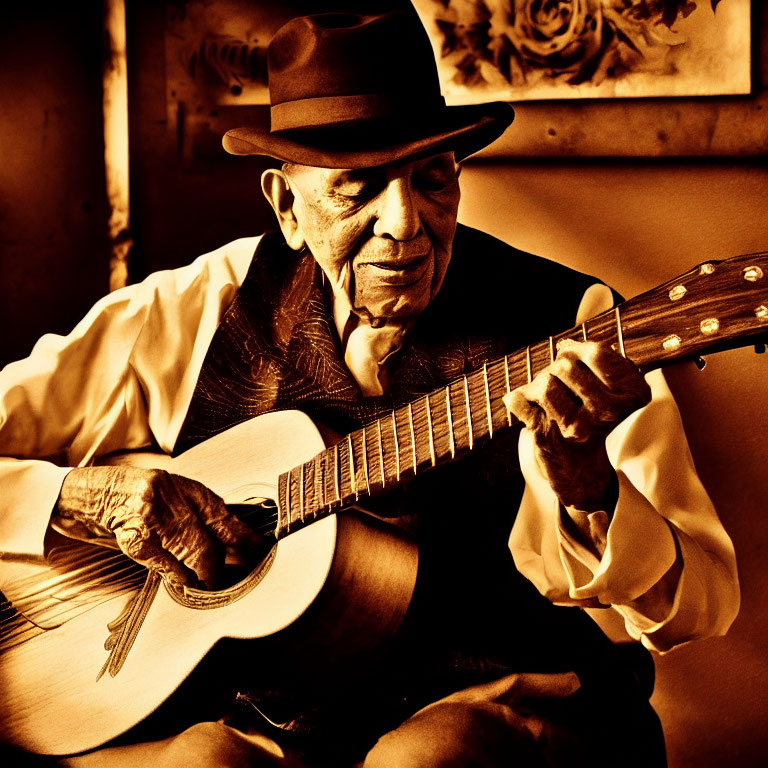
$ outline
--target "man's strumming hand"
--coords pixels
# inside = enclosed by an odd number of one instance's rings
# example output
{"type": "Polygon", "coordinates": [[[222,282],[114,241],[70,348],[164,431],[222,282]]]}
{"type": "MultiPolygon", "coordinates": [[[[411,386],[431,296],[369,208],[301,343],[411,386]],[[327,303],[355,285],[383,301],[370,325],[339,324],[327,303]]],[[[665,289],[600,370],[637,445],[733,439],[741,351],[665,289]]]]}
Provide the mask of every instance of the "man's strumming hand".
{"type": "Polygon", "coordinates": [[[227,510],[221,498],[197,481],[161,470],[121,466],[74,468],[65,478],[54,515],[78,523],[97,536],[113,536],[119,548],[132,559],[159,573],[171,583],[215,588],[221,579],[227,548],[246,558],[260,546],[261,538],[227,510]]]}

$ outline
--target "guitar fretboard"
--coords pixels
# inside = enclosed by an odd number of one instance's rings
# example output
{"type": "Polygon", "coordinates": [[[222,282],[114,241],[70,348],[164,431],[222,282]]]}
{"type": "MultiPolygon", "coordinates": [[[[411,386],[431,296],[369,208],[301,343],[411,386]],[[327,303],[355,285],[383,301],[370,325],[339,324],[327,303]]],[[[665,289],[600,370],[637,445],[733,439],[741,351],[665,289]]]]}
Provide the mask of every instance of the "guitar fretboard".
{"type": "Polygon", "coordinates": [[[515,422],[503,402],[504,395],[529,381],[554,360],[560,339],[608,341],[625,352],[620,314],[611,309],[582,325],[489,363],[439,389],[424,395],[353,432],[309,461],[284,474],[280,480],[280,519],[276,535],[285,535],[326,515],[393,488],[418,474],[459,457],[502,430],[514,426],[515,422]]]}
{"type": "Polygon", "coordinates": [[[563,339],[605,341],[644,370],[699,354],[747,344],[749,339],[764,339],[768,328],[768,253],[762,252],[702,264],[676,278],[600,314],[581,325],[489,363],[435,391],[428,393],[351,433],[309,461],[280,476],[276,536],[280,538],[328,514],[385,491],[422,472],[459,457],[514,423],[503,402],[504,395],[529,381],[556,358],[558,342],[563,339]]]}

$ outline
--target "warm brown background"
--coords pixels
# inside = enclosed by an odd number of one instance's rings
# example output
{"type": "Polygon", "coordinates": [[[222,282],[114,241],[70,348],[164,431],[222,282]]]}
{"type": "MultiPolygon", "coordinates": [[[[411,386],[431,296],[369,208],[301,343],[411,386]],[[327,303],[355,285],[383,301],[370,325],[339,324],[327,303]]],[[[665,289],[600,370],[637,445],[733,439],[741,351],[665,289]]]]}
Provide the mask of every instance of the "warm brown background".
{"type": "MultiPolygon", "coordinates": [[[[754,98],[556,106],[531,104],[520,107],[516,126],[484,161],[468,163],[463,175],[462,219],[521,247],[598,275],[629,296],[704,261],[768,248],[768,167],[765,162],[765,96],[754,98]],[[631,126],[610,153],[661,153],[656,159],[572,157],[573,148],[596,152],[593,138],[618,120],[631,126]],[[708,147],[696,129],[697,109],[703,120],[718,110],[720,147],[708,147]],[[654,120],[673,127],[666,140],[653,130],[654,120]],[[581,136],[578,147],[557,138],[570,135],[581,136]],[[733,157],[716,157],[725,148],[733,157]]],[[[101,3],[2,4],[0,21],[0,365],[26,354],[43,331],[65,332],[107,288],[108,254],[101,132],[101,3]]],[[[658,659],[657,705],[665,724],[672,768],[764,765],[768,738],[768,617],[764,608],[768,595],[764,561],[768,548],[768,473],[764,470],[768,433],[768,358],[743,350],[712,356],[704,373],[685,365],[671,370],[698,468],[736,545],[743,588],[742,612],[727,637],[691,645],[658,659]]],[[[135,278],[155,268],[178,265],[234,237],[260,232],[270,218],[257,193],[261,160],[229,158],[217,149],[220,129],[241,119],[236,110],[199,115],[180,136],[168,133],[165,95],[162,2],[129,1],[129,29],[134,255],[135,278]]],[[[755,2],[755,85],[768,82],[768,9],[755,2]]]]}

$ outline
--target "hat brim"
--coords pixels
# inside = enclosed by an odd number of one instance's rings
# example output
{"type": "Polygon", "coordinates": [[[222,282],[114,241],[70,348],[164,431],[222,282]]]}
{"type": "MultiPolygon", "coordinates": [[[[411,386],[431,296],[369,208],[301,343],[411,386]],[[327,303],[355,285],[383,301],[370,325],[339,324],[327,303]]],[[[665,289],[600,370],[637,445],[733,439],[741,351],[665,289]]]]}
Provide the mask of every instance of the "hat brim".
{"type": "Polygon", "coordinates": [[[364,123],[323,130],[307,130],[278,133],[270,132],[267,114],[263,125],[255,124],[230,130],[223,137],[223,147],[228,153],[241,156],[258,155],[273,157],[278,160],[316,167],[353,169],[378,166],[411,158],[453,150],[458,161],[477,152],[497,139],[514,120],[514,109],[506,102],[492,102],[485,104],[448,107],[414,127],[414,122],[402,121],[373,127],[364,123]]]}

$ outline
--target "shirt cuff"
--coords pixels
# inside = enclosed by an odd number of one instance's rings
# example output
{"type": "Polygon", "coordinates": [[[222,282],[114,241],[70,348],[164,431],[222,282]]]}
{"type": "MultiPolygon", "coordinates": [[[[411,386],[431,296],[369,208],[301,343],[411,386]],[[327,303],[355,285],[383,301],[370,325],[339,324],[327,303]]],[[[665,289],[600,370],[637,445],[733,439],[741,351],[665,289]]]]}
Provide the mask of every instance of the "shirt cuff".
{"type": "Polygon", "coordinates": [[[674,563],[676,556],[676,548],[674,536],[667,522],[652,505],[632,484],[623,472],[618,470],[619,496],[612,520],[603,510],[589,514],[591,529],[606,541],[606,547],[600,559],[589,549],[570,535],[561,515],[558,519],[557,534],[561,550],[561,561],[569,580],[569,594],[572,599],[597,602],[604,606],[626,604],[644,594],[659,581],[674,563]]]}
{"type": "Polygon", "coordinates": [[[0,556],[20,555],[43,556],[45,535],[64,480],[71,468],[57,466],[48,462],[7,459],[0,461],[0,477],[3,489],[0,516],[0,556]]]}

